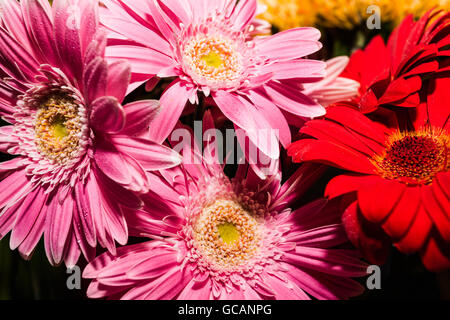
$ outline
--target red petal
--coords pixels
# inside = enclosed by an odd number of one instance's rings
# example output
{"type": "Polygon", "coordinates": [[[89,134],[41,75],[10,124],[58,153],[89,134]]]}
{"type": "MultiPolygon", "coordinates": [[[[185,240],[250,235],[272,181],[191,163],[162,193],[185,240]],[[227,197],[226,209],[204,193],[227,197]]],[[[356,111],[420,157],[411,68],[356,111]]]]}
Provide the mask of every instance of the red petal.
{"type": "Polygon", "coordinates": [[[335,106],[329,108],[327,112],[326,118],[337,122],[353,130],[361,135],[369,138],[377,142],[381,145],[384,145],[386,141],[386,134],[389,130],[385,127],[375,123],[361,113],[361,112],[348,107],[339,106],[335,106]]]}
{"type": "Polygon", "coordinates": [[[432,222],[429,217],[422,205],[421,205],[412,225],[409,229],[407,233],[399,242],[395,243],[395,246],[402,252],[406,254],[411,254],[416,252],[420,250],[423,246],[431,230],[432,226],[432,222]]]}
{"type": "Polygon", "coordinates": [[[450,206],[446,198],[446,203],[440,203],[436,197],[431,186],[427,186],[422,189],[422,199],[424,207],[434,224],[437,229],[441,235],[445,240],[450,242],[450,220],[445,212],[445,208],[449,208],[450,206]]]}
{"type": "Polygon", "coordinates": [[[430,238],[426,246],[421,253],[422,260],[425,266],[429,271],[436,272],[442,272],[450,268],[450,244],[443,241],[436,235],[436,236],[430,238]]]}
{"type": "Polygon", "coordinates": [[[372,176],[352,174],[348,174],[346,175],[341,175],[331,180],[327,186],[326,190],[325,195],[330,198],[335,198],[339,196],[359,190],[361,186],[366,184],[370,181],[379,179],[379,176],[372,176]]]}
{"type": "Polygon", "coordinates": [[[291,156],[295,162],[304,162],[313,161],[333,166],[355,172],[370,174],[374,174],[374,167],[367,157],[361,154],[330,142],[310,139],[304,139],[292,144],[289,148],[289,156],[291,156]]]}
{"type": "Polygon", "coordinates": [[[379,265],[384,264],[387,258],[389,252],[390,242],[389,240],[382,230],[382,229],[377,226],[366,221],[361,215],[356,202],[355,202],[349,206],[343,215],[342,221],[350,241],[358,248],[359,248],[364,257],[370,262],[379,265]]]}
{"type": "Polygon", "coordinates": [[[385,220],[387,216],[391,213],[403,194],[406,188],[404,184],[396,182],[396,181],[379,178],[378,180],[361,188],[358,193],[359,205],[362,213],[367,220],[373,223],[379,224],[385,220]]]}
{"type": "Polygon", "coordinates": [[[435,179],[435,183],[439,185],[442,190],[446,195],[449,200],[450,198],[450,172],[444,172],[446,173],[441,173],[437,174],[435,179]]]}
{"type": "Polygon", "coordinates": [[[379,100],[379,104],[389,104],[394,102],[403,100],[407,97],[414,93],[419,91],[422,87],[422,82],[420,77],[416,76],[417,77],[412,77],[407,79],[403,78],[398,79],[393,81],[389,86],[383,95],[379,100]]]}
{"type": "Polygon", "coordinates": [[[400,239],[405,236],[407,232],[410,228],[416,216],[418,211],[421,204],[420,195],[421,197],[421,191],[419,187],[408,187],[403,194],[400,199],[400,200],[393,211],[388,217],[384,224],[383,223],[383,228],[390,237],[394,239],[400,239]]]}
{"type": "Polygon", "coordinates": [[[445,128],[450,129],[450,106],[449,108],[450,100],[450,78],[446,75],[442,75],[442,77],[433,79],[429,88],[428,105],[428,109],[429,121],[431,125],[440,128],[445,128]]]}
{"type": "Polygon", "coordinates": [[[307,122],[300,132],[316,138],[320,140],[324,140],[353,149],[358,152],[363,153],[371,158],[375,154],[383,152],[384,147],[372,140],[360,135],[356,132],[352,132],[345,127],[334,122],[323,120],[316,120],[307,122]]]}

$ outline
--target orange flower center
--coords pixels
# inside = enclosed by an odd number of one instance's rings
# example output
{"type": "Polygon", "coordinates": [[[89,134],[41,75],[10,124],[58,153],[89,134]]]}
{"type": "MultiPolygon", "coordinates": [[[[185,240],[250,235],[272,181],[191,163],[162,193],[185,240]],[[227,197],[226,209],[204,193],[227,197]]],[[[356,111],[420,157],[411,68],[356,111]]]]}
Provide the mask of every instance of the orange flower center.
{"type": "Polygon", "coordinates": [[[430,184],[437,173],[448,171],[450,167],[450,136],[442,129],[424,129],[419,131],[406,133],[398,132],[391,136],[388,142],[386,150],[383,154],[375,156],[372,160],[379,173],[383,178],[400,181],[407,184],[430,184]]]}

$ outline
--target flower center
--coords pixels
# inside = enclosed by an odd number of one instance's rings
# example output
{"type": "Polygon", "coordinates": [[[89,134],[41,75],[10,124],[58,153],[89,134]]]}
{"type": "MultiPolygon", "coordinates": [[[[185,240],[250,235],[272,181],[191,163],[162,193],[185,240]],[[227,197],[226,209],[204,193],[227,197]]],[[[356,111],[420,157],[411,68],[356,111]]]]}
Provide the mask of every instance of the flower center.
{"type": "Polygon", "coordinates": [[[217,227],[220,238],[222,239],[224,243],[228,244],[232,244],[239,240],[240,238],[240,233],[236,226],[234,224],[226,222],[226,223],[222,224],[217,227]]]}
{"type": "Polygon", "coordinates": [[[185,44],[183,49],[182,58],[185,71],[198,85],[210,87],[214,89],[231,87],[237,85],[242,77],[244,71],[243,58],[239,53],[236,42],[223,36],[208,37],[207,35],[193,38],[185,44]]]}
{"type": "Polygon", "coordinates": [[[381,155],[376,155],[372,161],[377,168],[381,176],[387,179],[398,180],[404,183],[411,184],[428,184],[432,182],[436,174],[440,172],[447,171],[450,167],[450,137],[445,131],[434,129],[436,130],[422,130],[417,132],[407,133],[397,133],[392,136],[384,153],[381,155]]]}
{"type": "Polygon", "coordinates": [[[212,205],[203,209],[196,221],[194,225],[194,236],[195,242],[200,253],[208,260],[221,267],[230,267],[243,265],[247,261],[254,257],[258,251],[261,236],[258,231],[258,223],[256,219],[239,204],[230,200],[218,200],[212,205]]]}
{"type": "Polygon", "coordinates": [[[35,141],[38,151],[44,156],[55,163],[63,164],[77,156],[80,148],[80,139],[83,134],[84,128],[83,122],[79,115],[79,105],[70,97],[64,94],[57,93],[53,93],[40,100],[36,114],[35,131],[35,141]]]}
{"type": "Polygon", "coordinates": [[[221,55],[218,53],[214,51],[212,51],[208,53],[201,57],[202,61],[204,61],[207,66],[212,68],[216,68],[216,69],[221,67],[224,65],[224,61],[221,55]]]}

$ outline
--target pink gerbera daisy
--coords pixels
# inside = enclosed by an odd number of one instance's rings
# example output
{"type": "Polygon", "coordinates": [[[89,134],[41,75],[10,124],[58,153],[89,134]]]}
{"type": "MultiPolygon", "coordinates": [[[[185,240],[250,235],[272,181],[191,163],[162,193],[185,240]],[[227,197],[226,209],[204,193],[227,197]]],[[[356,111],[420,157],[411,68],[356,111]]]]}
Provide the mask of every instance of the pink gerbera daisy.
{"type": "Polygon", "coordinates": [[[120,0],[102,0],[106,7],[101,17],[102,23],[111,30],[110,43],[107,49],[107,58],[114,60],[127,58],[131,63],[133,88],[153,78],[176,78],[161,97],[162,111],[153,124],[152,138],[158,142],[163,142],[174,128],[188,101],[194,104],[199,103],[199,91],[207,97],[211,96],[224,115],[238,127],[246,132],[251,140],[265,155],[275,159],[279,156],[279,140],[285,147],[292,141],[287,119],[291,117],[301,117],[312,118],[324,115],[326,109],[302,92],[303,84],[318,81],[324,77],[326,65],[323,61],[310,60],[302,58],[321,49],[320,32],[313,28],[297,28],[266,37],[254,37],[254,20],[257,9],[257,0],[146,0],[142,1],[120,0]],[[270,138],[258,136],[258,131],[270,131],[270,138]]]}
{"type": "MultiPolygon", "coordinates": [[[[235,178],[231,181],[225,176],[216,156],[218,152],[213,137],[209,136],[204,156],[199,156],[199,148],[186,146],[183,151],[185,160],[200,157],[193,165],[191,160],[182,166],[153,175],[153,192],[144,197],[145,207],[133,215],[129,215],[130,233],[135,236],[153,238],[153,241],[120,248],[116,257],[107,252],[96,259],[84,270],[84,277],[93,280],[88,290],[88,296],[94,298],[170,300],[175,299],[308,299],[312,296],[321,299],[335,299],[346,298],[360,294],[363,288],[351,278],[366,275],[367,266],[361,262],[353,249],[335,248],[348,242],[341,224],[338,203],[319,200],[297,210],[290,209],[322,173],[322,167],[313,165],[304,166],[285,183],[281,184],[281,172],[269,179],[261,180],[245,164],[240,167],[235,178]]],[[[207,112],[204,120],[206,133],[213,129],[212,116],[207,112]]]]}
{"type": "Polygon", "coordinates": [[[2,74],[0,85],[0,115],[11,124],[0,129],[0,151],[17,157],[0,165],[0,239],[11,231],[10,246],[12,250],[18,248],[23,257],[29,258],[44,233],[47,257],[54,266],[64,261],[69,267],[74,265],[82,252],[87,259],[93,259],[97,243],[115,254],[115,242],[127,244],[128,233],[123,208],[139,209],[143,202],[132,192],[148,192],[149,184],[145,170],[168,168],[177,165],[181,160],[177,153],[147,140],[133,137],[146,130],[159,105],[153,101],[141,101],[122,107],[120,103],[125,96],[130,76],[129,66],[123,60],[108,65],[104,59],[106,39],[102,33],[98,33],[98,2],[89,0],[75,1],[55,0],[52,7],[46,0],[5,0],[0,2],[3,13],[0,31],[0,67],[2,74]]]}

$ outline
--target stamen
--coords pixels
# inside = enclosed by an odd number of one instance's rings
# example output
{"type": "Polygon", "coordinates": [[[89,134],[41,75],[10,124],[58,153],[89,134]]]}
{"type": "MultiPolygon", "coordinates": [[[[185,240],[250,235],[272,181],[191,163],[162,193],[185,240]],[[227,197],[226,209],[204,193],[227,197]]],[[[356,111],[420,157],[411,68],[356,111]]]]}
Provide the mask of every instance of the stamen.
{"type": "Polygon", "coordinates": [[[244,70],[243,59],[238,50],[234,41],[221,36],[212,37],[204,36],[206,37],[194,38],[186,43],[183,50],[183,60],[186,72],[200,85],[205,86],[209,86],[213,88],[234,86],[238,83],[242,77],[244,70]]]}
{"type": "Polygon", "coordinates": [[[219,53],[215,52],[216,51],[211,51],[200,58],[206,63],[206,65],[210,67],[217,68],[221,67],[224,65],[224,61],[219,53]]]}
{"type": "Polygon", "coordinates": [[[41,100],[36,113],[35,132],[36,136],[35,141],[38,151],[49,160],[60,164],[64,164],[76,156],[80,148],[80,139],[83,129],[83,122],[79,116],[79,105],[70,97],[63,94],[54,93],[41,100]]]}
{"type": "Polygon", "coordinates": [[[259,249],[261,237],[259,233],[258,224],[257,220],[239,204],[230,200],[219,200],[211,206],[203,209],[194,226],[194,238],[199,252],[217,266],[228,268],[242,265],[256,255],[259,249]]]}
{"type": "Polygon", "coordinates": [[[235,225],[231,223],[227,222],[218,226],[218,231],[221,239],[227,244],[231,244],[239,240],[240,236],[240,233],[235,225]]]}
{"type": "Polygon", "coordinates": [[[446,131],[435,129],[425,129],[416,132],[396,133],[389,139],[386,150],[383,154],[375,156],[372,161],[381,176],[387,179],[398,180],[407,184],[427,184],[431,183],[437,173],[448,171],[450,167],[450,137],[446,131]]]}

